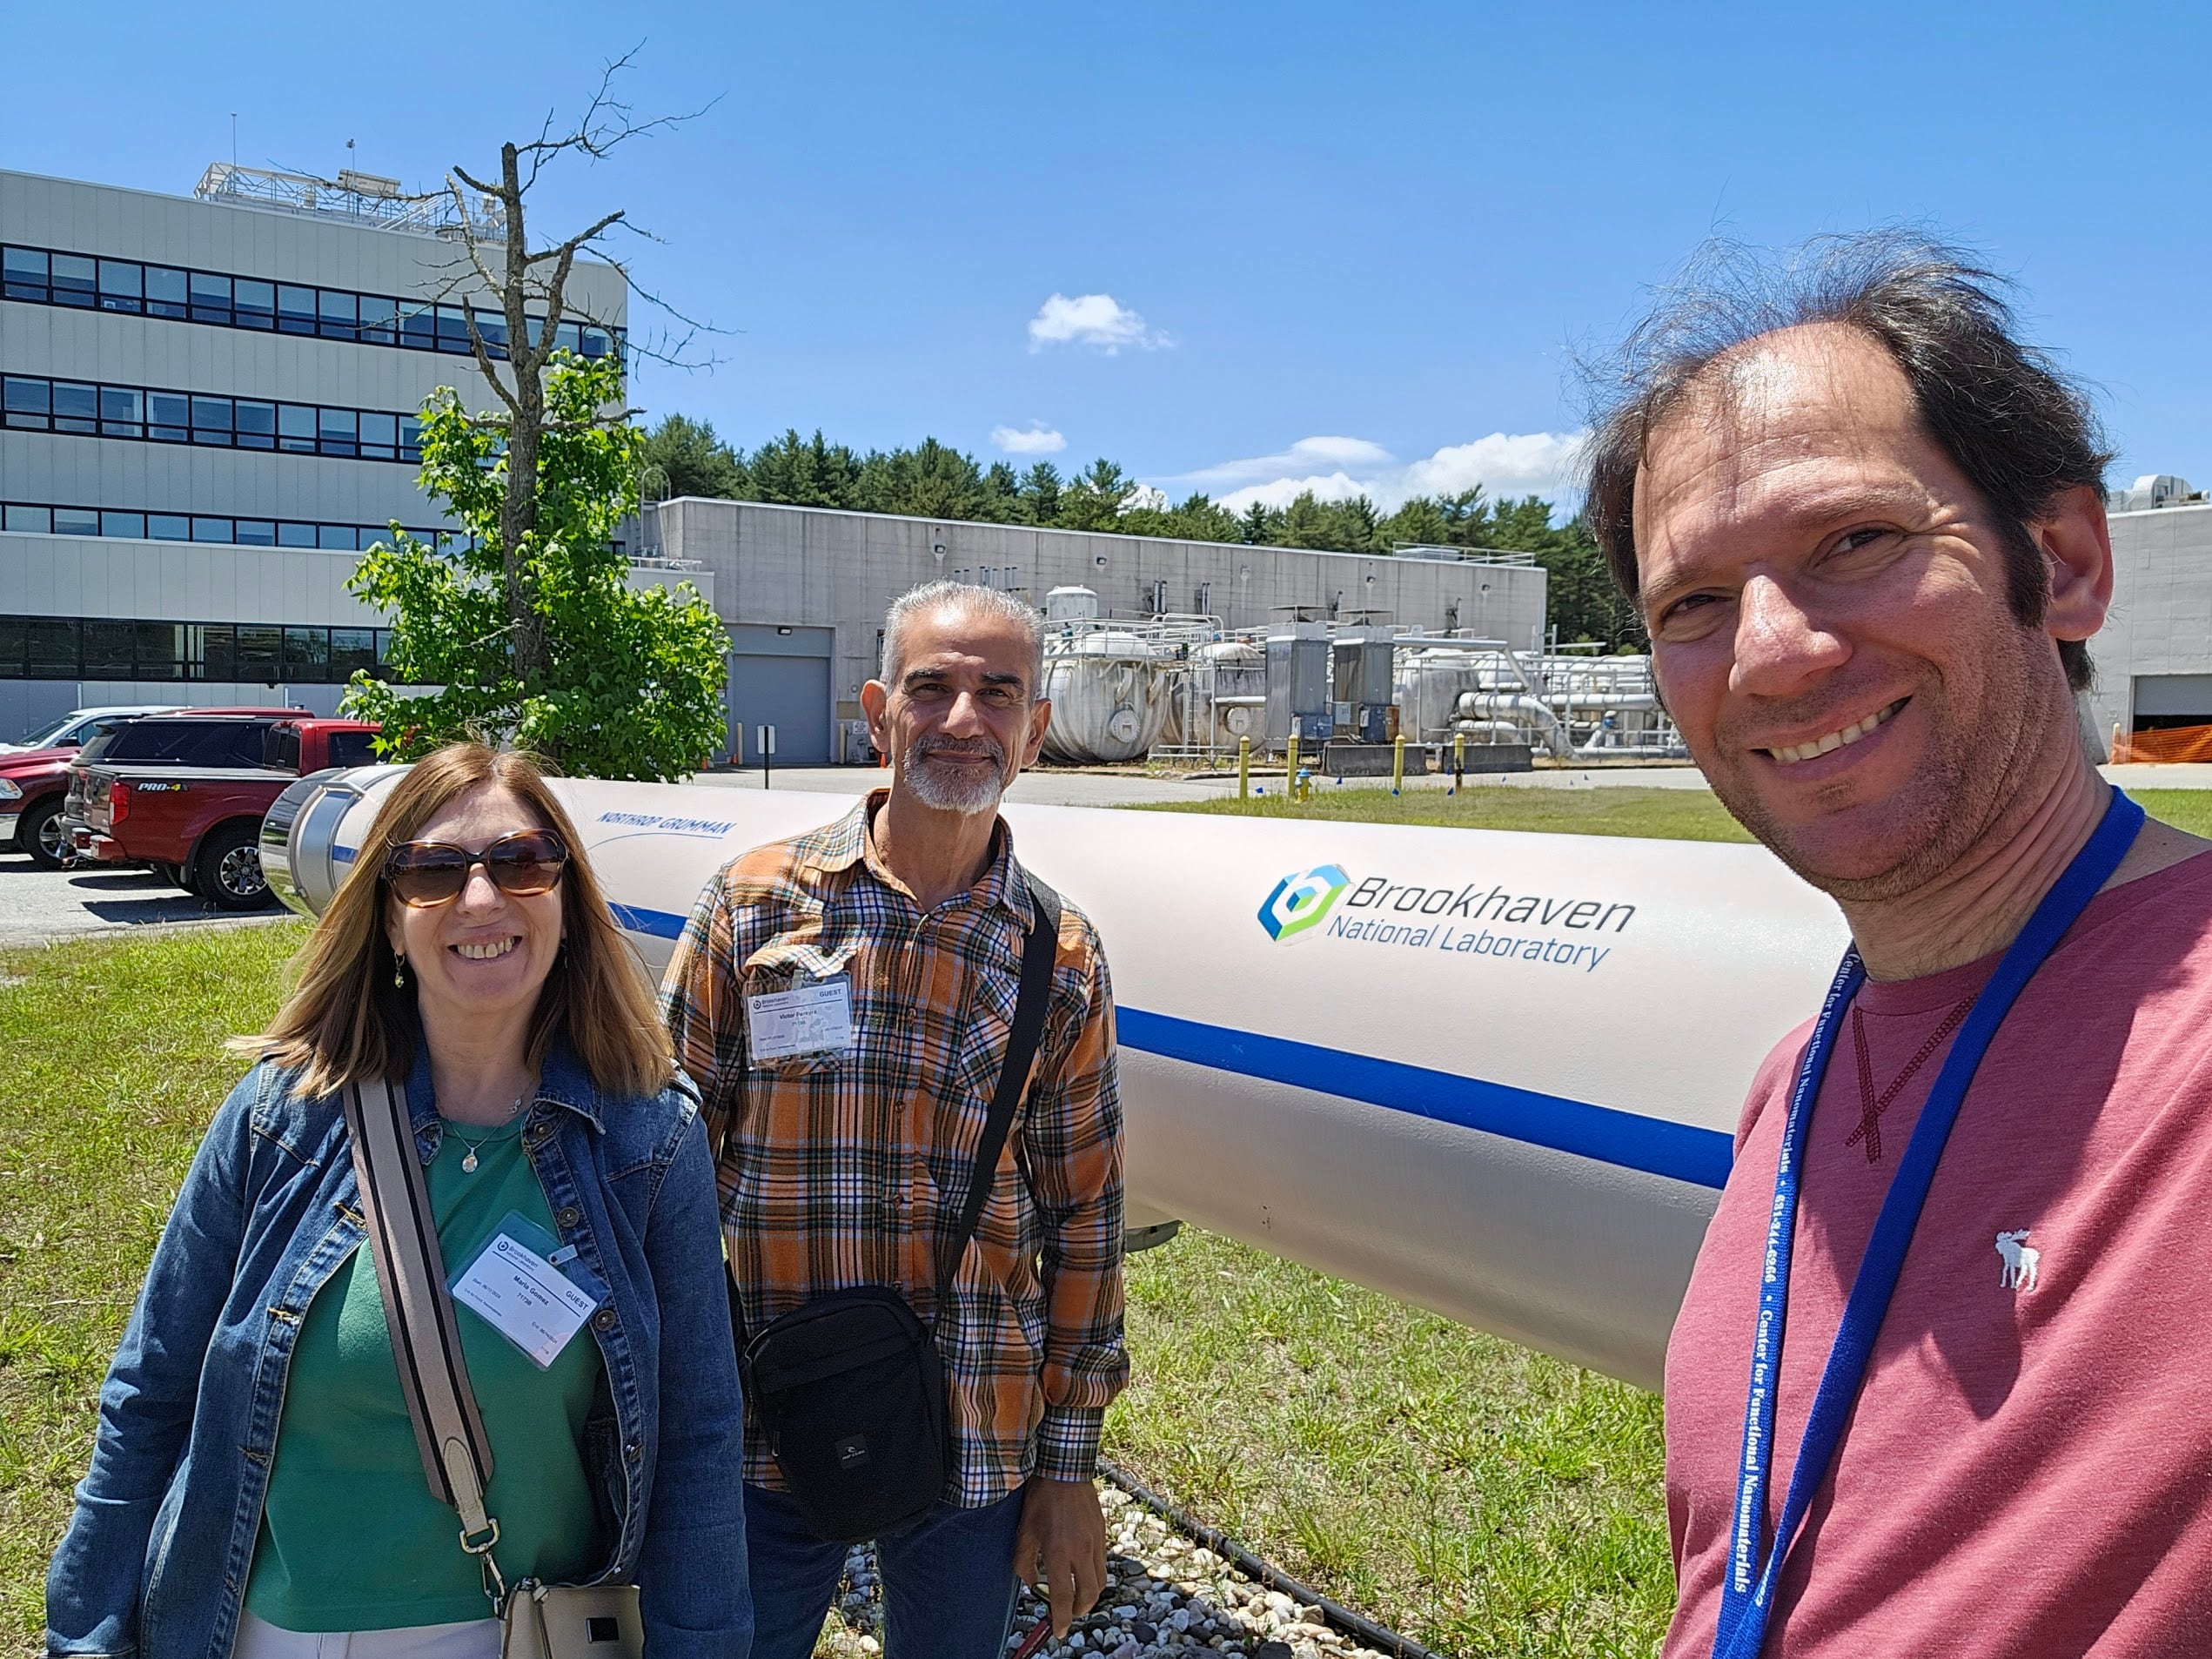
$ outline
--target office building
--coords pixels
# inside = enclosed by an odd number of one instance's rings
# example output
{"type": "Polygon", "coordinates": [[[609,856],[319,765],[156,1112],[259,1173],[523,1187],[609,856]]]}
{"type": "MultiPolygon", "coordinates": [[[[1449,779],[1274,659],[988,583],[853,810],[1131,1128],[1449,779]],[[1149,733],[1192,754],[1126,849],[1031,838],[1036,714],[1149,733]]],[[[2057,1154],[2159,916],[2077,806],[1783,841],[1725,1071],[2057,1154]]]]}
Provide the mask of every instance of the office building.
{"type": "MultiPolygon", "coordinates": [[[[488,339],[504,328],[468,268],[450,199],[404,198],[393,180],[342,173],[337,189],[316,180],[217,165],[189,198],[0,171],[0,736],[82,703],[289,702],[331,711],[350,672],[378,660],[384,621],[345,590],[360,552],[393,521],[433,529],[440,514],[416,486],[415,414],[433,388],[453,386],[473,409],[494,405],[471,355],[461,306],[473,302],[488,339]]],[[[570,280],[567,344],[587,357],[617,349],[627,287],[612,266],[580,260],[570,280]]]]}

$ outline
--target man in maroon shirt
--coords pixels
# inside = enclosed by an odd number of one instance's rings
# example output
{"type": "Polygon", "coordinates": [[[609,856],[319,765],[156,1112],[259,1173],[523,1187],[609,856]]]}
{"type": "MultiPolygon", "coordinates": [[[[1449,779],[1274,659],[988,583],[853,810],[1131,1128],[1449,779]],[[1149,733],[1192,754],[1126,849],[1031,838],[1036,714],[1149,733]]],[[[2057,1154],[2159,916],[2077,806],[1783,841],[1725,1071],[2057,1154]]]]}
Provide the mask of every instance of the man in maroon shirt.
{"type": "MultiPolygon", "coordinates": [[[[1836,1031],[1803,1145],[1764,1503],[1739,1478],[1780,1146],[1809,1024],[1778,1046],[1752,1085],[1728,1182],[1672,1335],[1666,1370],[1667,1493],[1679,1591],[1667,1658],[1712,1654],[1728,1581],[1739,1493],[1755,1552],[1768,1553],[1820,1379],[1885,1195],[1960,1024],[2007,948],[2092,836],[2108,803],[2075,708],[2113,585],[2099,436],[2084,398],[2016,337],[1994,280],[1949,249],[1888,235],[1823,245],[1777,276],[1708,267],[1631,338],[1619,399],[1597,427],[1589,515],[1617,578],[1643,611],[1662,698],[1722,802],[1767,848],[1840,904],[1868,976],[1836,1031]]],[[[2212,1280],[2212,867],[2196,837],[2152,822],[2014,1003],[1966,1090],[1837,1443],[1778,1578],[1762,1647],[1767,1656],[2212,1654],[2212,1327],[2199,1308],[2212,1280]]]]}

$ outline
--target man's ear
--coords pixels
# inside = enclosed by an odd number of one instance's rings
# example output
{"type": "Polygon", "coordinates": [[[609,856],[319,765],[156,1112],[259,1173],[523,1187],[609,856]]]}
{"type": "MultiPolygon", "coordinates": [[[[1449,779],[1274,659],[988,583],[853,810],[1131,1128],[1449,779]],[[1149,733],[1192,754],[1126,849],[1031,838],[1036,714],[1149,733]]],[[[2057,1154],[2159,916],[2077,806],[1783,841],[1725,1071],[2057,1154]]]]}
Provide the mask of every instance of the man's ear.
{"type": "Polygon", "coordinates": [[[874,747],[879,754],[889,754],[890,745],[887,723],[888,696],[888,688],[881,682],[871,679],[861,686],[860,700],[874,747]]]}
{"type": "Polygon", "coordinates": [[[2048,585],[2043,627],[2059,641],[2086,641],[2100,630],[2109,610],[2114,581],[2113,557],[2104,502],[2097,491],[2087,486],[2075,486],[2057,495],[2044,515],[2028,525],[2029,534],[2043,555],[2048,585]]]}
{"type": "Polygon", "coordinates": [[[1049,725],[1051,705],[1049,699],[1040,697],[1032,705],[1022,765],[1026,768],[1036,762],[1049,725]]]}

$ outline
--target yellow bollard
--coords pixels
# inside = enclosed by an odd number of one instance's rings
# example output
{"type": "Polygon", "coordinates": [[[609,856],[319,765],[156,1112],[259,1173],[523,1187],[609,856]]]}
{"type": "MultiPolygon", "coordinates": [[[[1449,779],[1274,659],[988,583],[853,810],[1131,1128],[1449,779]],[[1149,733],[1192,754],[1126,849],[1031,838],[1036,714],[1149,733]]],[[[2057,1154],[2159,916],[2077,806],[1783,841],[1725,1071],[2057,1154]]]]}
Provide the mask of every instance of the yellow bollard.
{"type": "Polygon", "coordinates": [[[1250,738],[1247,735],[1239,737],[1238,766],[1239,799],[1249,799],[1250,788],[1250,738]]]}
{"type": "Polygon", "coordinates": [[[1402,789],[1404,769],[1405,750],[1405,739],[1402,732],[1393,741],[1392,793],[1398,794],[1402,789]]]}

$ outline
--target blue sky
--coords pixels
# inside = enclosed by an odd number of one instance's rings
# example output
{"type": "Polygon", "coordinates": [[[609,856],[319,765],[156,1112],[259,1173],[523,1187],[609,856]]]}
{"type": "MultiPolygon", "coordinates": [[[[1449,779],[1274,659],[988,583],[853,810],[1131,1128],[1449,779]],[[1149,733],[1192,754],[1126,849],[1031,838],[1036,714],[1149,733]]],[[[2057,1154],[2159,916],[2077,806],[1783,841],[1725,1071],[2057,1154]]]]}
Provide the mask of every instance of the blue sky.
{"type": "Polygon", "coordinates": [[[1580,413],[1572,354],[1616,338],[1646,292],[1713,231],[1760,245],[1900,219],[1933,224],[2019,279],[2030,331],[2095,387],[2126,476],[2156,469],[2212,485],[2212,212],[2208,212],[2207,14],[2177,9],[1866,4],[1849,8],[1270,4],[664,6],[10,8],[0,165],[184,193],[238,132],[239,160],[330,173],[345,163],[426,185],[582,101],[606,57],[643,42],[628,94],[650,112],[719,104],[688,127],[549,178],[534,210],[548,232],[620,205],[662,240],[630,245],[642,282],[727,329],[713,373],[643,372],[640,401],[703,417],[743,447],[791,425],[865,447],[938,437],[989,458],[1024,441],[1069,469],[1103,453],[1169,490],[1282,493],[1308,477],[1395,494],[1469,483],[1551,491],[1580,413]]]}

